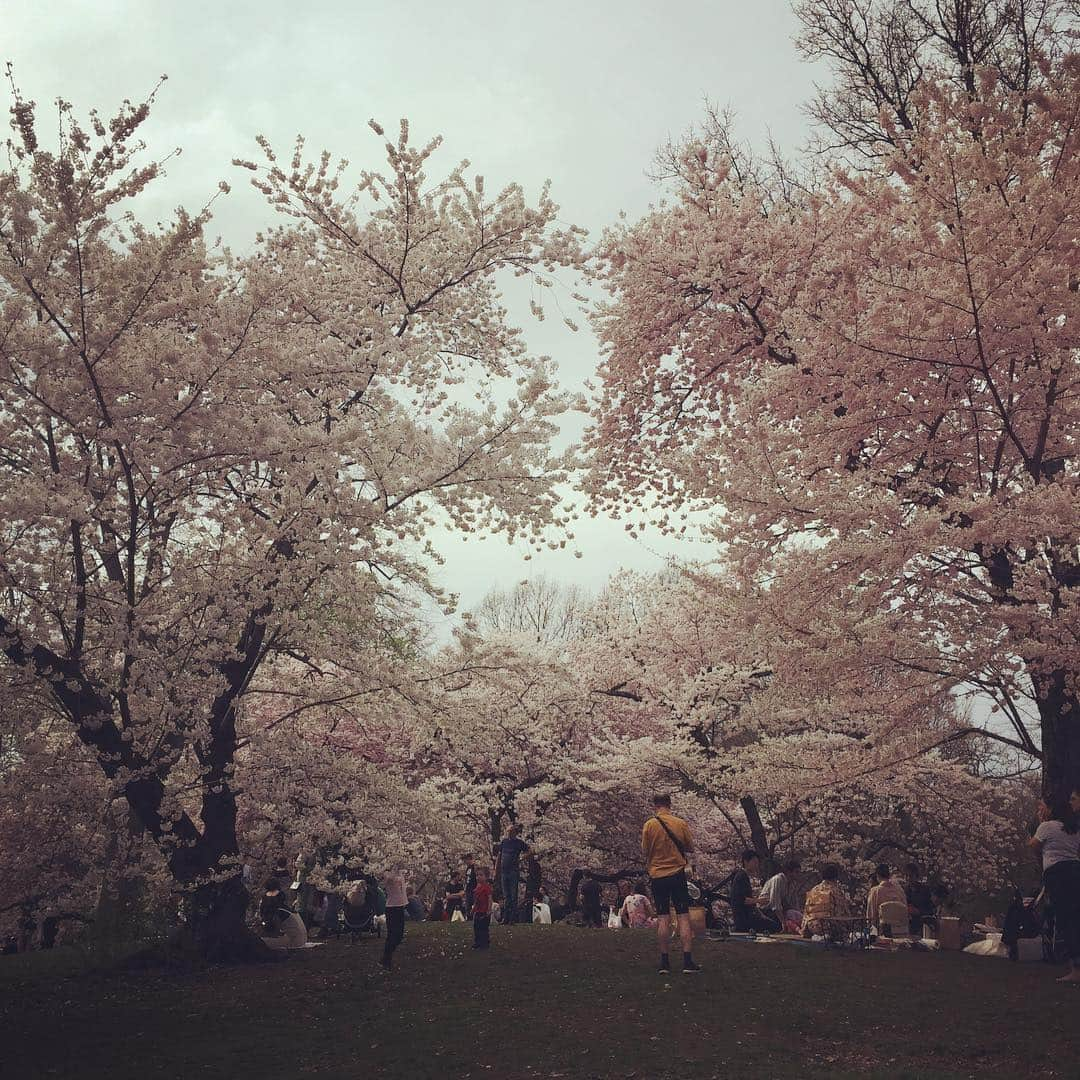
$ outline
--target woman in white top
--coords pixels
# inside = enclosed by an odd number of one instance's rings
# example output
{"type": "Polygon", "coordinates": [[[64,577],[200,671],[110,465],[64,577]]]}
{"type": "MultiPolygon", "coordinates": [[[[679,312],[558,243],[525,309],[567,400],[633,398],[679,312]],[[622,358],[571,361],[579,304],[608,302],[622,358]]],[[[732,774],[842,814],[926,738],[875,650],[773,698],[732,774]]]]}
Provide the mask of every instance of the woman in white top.
{"type": "Polygon", "coordinates": [[[408,902],[406,882],[402,873],[395,869],[384,875],[383,886],[386,896],[386,928],[387,934],[383,954],[380,962],[384,970],[390,970],[394,951],[403,940],[405,920],[405,910],[408,902]]]}
{"type": "Polygon", "coordinates": [[[1054,913],[1056,936],[1063,944],[1070,970],[1060,981],[1080,983],[1080,830],[1068,794],[1043,798],[1038,805],[1039,826],[1029,843],[1042,859],[1043,881],[1054,913]]]}

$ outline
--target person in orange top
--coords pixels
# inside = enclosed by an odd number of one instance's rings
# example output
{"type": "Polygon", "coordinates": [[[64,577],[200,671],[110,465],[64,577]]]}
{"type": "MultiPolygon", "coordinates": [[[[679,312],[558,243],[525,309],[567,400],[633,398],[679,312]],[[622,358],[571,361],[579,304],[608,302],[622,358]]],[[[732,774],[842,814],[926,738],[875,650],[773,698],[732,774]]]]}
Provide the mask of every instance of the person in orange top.
{"type": "Polygon", "coordinates": [[[657,794],[653,798],[654,815],[645,822],[642,832],[641,847],[646,870],[649,877],[658,917],[657,925],[660,956],[659,972],[670,972],[668,949],[671,934],[670,911],[674,905],[683,952],[683,973],[701,971],[692,956],[692,929],[689,916],[689,894],[686,873],[693,850],[693,840],[687,823],[672,813],[670,796],[657,794]]]}
{"type": "Polygon", "coordinates": [[[809,891],[805,900],[802,927],[803,936],[817,935],[839,939],[843,934],[846,925],[835,920],[846,919],[850,912],[848,899],[839,883],[840,867],[833,863],[827,863],[821,868],[822,881],[809,891]]]}

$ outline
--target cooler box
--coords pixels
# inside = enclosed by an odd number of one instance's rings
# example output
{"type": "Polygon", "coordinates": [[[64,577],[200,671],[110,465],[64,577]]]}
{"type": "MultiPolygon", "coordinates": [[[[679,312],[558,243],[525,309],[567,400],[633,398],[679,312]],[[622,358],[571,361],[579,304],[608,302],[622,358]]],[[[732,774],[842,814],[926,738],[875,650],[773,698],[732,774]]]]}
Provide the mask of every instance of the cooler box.
{"type": "Polygon", "coordinates": [[[698,906],[691,906],[689,909],[690,920],[693,932],[695,938],[704,938],[706,934],[706,912],[704,907],[698,906]]]}
{"type": "Polygon", "coordinates": [[[936,936],[941,949],[957,950],[961,948],[961,942],[960,921],[958,917],[942,916],[937,919],[937,927],[936,936]]]}

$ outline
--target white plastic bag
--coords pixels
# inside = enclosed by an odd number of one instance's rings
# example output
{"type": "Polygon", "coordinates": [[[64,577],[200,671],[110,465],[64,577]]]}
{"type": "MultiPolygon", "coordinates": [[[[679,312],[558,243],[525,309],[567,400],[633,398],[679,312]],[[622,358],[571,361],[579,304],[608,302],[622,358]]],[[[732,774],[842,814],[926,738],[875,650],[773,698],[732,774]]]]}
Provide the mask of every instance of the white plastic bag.
{"type": "Polygon", "coordinates": [[[552,923],[551,910],[549,904],[538,902],[533,904],[533,915],[532,922],[535,924],[542,924],[549,925],[552,923]]]}
{"type": "Polygon", "coordinates": [[[613,909],[608,916],[607,926],[611,929],[622,929],[622,922],[618,911],[613,909]]]}
{"type": "Polygon", "coordinates": [[[464,915],[460,909],[456,909],[453,913],[450,920],[452,922],[464,922],[465,920],[464,915]]]}

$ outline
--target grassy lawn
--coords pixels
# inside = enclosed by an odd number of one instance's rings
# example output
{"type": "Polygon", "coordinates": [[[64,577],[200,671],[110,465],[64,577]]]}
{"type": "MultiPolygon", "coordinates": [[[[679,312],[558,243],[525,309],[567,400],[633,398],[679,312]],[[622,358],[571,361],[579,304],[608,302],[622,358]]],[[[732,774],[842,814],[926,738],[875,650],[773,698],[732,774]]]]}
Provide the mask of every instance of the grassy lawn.
{"type": "Polygon", "coordinates": [[[410,925],[393,974],[381,975],[375,963],[381,943],[332,944],[272,965],[178,973],[94,971],[72,951],[0,959],[0,1074],[6,1077],[199,1078],[357,1077],[668,1078],[936,1077],[1080,1077],[1080,991],[1054,984],[1054,969],[950,954],[892,955],[841,953],[790,945],[703,942],[698,951],[704,974],[660,976],[655,970],[652,933],[551,927],[494,928],[491,952],[473,953],[468,925],[410,925]]]}

